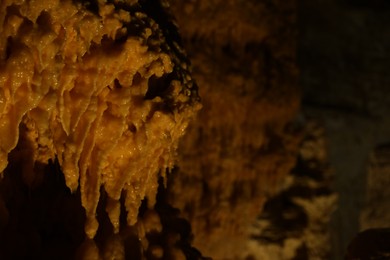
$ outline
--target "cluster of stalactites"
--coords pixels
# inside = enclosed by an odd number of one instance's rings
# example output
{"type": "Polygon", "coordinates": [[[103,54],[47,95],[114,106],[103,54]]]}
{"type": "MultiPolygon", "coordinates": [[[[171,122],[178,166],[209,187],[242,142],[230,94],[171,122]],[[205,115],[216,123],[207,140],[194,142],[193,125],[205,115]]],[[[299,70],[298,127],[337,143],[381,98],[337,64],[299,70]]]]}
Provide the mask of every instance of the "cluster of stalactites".
{"type": "MultiPolygon", "coordinates": [[[[128,224],[134,224],[137,220],[138,209],[145,196],[153,206],[158,184],[159,171],[172,167],[172,160],[178,139],[182,135],[193,110],[184,113],[165,108],[163,97],[145,98],[150,77],[159,78],[172,72],[174,68],[170,55],[159,50],[150,51],[145,42],[157,26],[141,28],[139,35],[130,36],[126,25],[136,18],[126,11],[119,10],[110,4],[99,2],[98,14],[89,11],[82,5],[69,0],[65,1],[53,0],[18,1],[6,0],[1,3],[0,20],[0,71],[0,172],[4,171],[8,163],[8,155],[17,145],[21,127],[31,150],[32,158],[24,162],[24,180],[34,180],[34,166],[35,162],[46,163],[51,159],[57,158],[64,174],[67,186],[73,191],[79,188],[87,219],[85,230],[88,237],[94,237],[98,227],[95,216],[102,185],[108,196],[106,208],[115,230],[119,230],[120,198],[124,197],[128,224]]],[[[171,81],[167,87],[171,96],[180,96],[182,87],[178,81],[171,81]]]]}

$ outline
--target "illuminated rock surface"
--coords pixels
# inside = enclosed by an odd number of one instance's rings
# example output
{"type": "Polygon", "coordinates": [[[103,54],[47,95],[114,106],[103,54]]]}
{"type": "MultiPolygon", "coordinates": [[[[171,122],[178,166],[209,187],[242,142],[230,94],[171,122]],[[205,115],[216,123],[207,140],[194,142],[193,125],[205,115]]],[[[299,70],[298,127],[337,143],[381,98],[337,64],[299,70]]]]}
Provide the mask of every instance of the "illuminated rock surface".
{"type": "MultiPolygon", "coordinates": [[[[22,194],[12,193],[9,189],[26,189],[33,194],[43,192],[48,177],[56,168],[63,173],[66,185],[74,195],[64,196],[64,200],[79,196],[85,212],[85,234],[92,240],[100,228],[96,217],[99,202],[104,201],[104,207],[113,229],[113,233],[117,233],[128,225],[136,225],[142,201],[146,199],[148,209],[154,206],[160,177],[165,178],[165,171],[172,168],[179,138],[183,135],[190,119],[200,107],[196,87],[189,73],[189,65],[179,44],[176,29],[165,10],[165,3],[157,1],[49,1],[2,1],[0,7],[0,34],[0,171],[4,177],[3,184],[2,223],[5,233],[11,232],[13,226],[12,221],[22,221],[19,210],[30,204],[38,207],[37,211],[31,208],[27,212],[34,214],[43,208],[35,194],[36,204],[22,194]],[[13,182],[20,187],[8,186],[13,182]],[[23,182],[17,184],[19,178],[23,182]]],[[[33,232],[37,248],[43,243],[42,233],[33,232]]],[[[74,212],[75,222],[84,221],[79,208],[74,212]]],[[[73,215],[72,210],[64,205],[63,209],[70,219],[73,215]]],[[[28,241],[28,235],[23,234],[23,240],[28,241]]],[[[87,249],[94,251],[93,245],[87,249]]],[[[81,235],[79,230],[74,236],[81,235]]],[[[118,248],[115,242],[111,246],[118,248]]]]}

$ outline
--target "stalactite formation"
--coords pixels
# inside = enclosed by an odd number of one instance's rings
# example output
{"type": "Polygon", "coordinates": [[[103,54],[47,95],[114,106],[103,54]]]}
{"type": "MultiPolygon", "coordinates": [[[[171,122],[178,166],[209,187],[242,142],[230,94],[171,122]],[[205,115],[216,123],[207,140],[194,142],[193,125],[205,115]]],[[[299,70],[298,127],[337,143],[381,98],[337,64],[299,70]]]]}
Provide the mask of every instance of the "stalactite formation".
{"type": "Polygon", "coordinates": [[[92,239],[98,230],[98,222],[95,215],[103,188],[107,196],[105,208],[115,231],[119,233],[121,198],[126,208],[128,225],[135,225],[142,201],[146,198],[150,209],[155,203],[159,176],[165,177],[165,170],[173,167],[176,147],[179,139],[183,134],[191,117],[200,108],[196,85],[191,78],[189,64],[175,34],[175,28],[165,11],[165,3],[157,1],[73,1],[69,0],[31,1],[16,1],[4,0],[0,5],[0,137],[0,172],[14,173],[6,169],[9,164],[21,164],[20,169],[24,182],[31,186],[35,186],[41,177],[41,169],[51,161],[57,161],[68,188],[74,193],[79,189],[82,205],[86,212],[85,234],[92,239]]]}

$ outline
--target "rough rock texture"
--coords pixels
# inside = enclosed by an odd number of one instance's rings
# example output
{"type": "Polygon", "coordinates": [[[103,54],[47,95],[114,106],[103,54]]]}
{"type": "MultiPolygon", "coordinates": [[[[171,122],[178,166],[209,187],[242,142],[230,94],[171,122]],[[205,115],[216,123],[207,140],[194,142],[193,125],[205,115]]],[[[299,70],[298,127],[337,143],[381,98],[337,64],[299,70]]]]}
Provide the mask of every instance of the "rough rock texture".
{"type": "MultiPolygon", "coordinates": [[[[0,195],[0,238],[3,249],[0,253],[1,258],[58,258],[52,252],[65,258],[70,257],[84,238],[83,228],[87,239],[80,250],[81,258],[110,258],[109,251],[116,258],[129,257],[126,249],[137,250],[141,258],[150,253],[148,242],[155,238],[148,226],[156,224],[157,236],[164,236],[164,228],[157,213],[153,213],[160,177],[164,178],[167,169],[173,168],[178,139],[183,135],[189,121],[200,107],[197,87],[191,77],[189,63],[183,50],[175,27],[163,1],[110,1],[34,0],[30,1],[6,0],[0,2],[0,171],[2,178],[0,195]],[[127,244],[128,237],[134,237],[135,241],[142,240],[141,244],[127,244]],[[138,211],[144,203],[150,210],[143,213],[138,211]]],[[[181,250],[178,255],[159,246],[155,258],[186,258],[181,250]]],[[[173,250],[181,240],[180,236],[163,242],[173,250]]]]}
{"type": "Polygon", "coordinates": [[[294,126],[287,124],[294,120],[299,104],[299,93],[297,85],[297,70],[295,66],[295,1],[202,1],[171,1],[172,10],[177,19],[184,43],[193,64],[193,74],[199,86],[203,107],[196,120],[189,128],[186,136],[179,146],[179,161],[177,171],[169,182],[170,198],[171,203],[182,211],[182,216],[190,221],[194,234],[194,245],[205,255],[218,259],[241,259],[248,256],[248,241],[250,237],[250,229],[266,200],[279,189],[281,181],[295,164],[299,136],[295,132],[294,126]]]}
{"type": "Polygon", "coordinates": [[[364,230],[372,228],[390,228],[390,150],[390,146],[387,144],[377,147],[371,157],[368,169],[367,178],[367,182],[365,200],[360,219],[360,226],[361,230],[364,230]]]}
{"type": "Polygon", "coordinates": [[[128,224],[134,224],[137,220],[138,209],[145,197],[152,207],[157,193],[159,171],[172,167],[178,140],[183,134],[190,118],[199,107],[196,87],[191,79],[187,62],[182,51],[173,36],[175,29],[167,18],[160,2],[144,2],[126,3],[101,1],[93,2],[51,1],[29,2],[3,1],[1,6],[0,77],[1,84],[0,93],[0,173],[6,168],[8,155],[18,145],[19,155],[13,158],[23,165],[21,169],[26,182],[33,184],[39,172],[38,164],[47,164],[49,160],[57,159],[65,178],[67,185],[73,193],[80,187],[82,204],[86,211],[87,219],[85,231],[91,239],[96,234],[98,227],[95,215],[100,196],[100,188],[104,187],[109,197],[106,208],[115,229],[119,231],[120,198],[124,195],[128,224]]]}
{"type": "Polygon", "coordinates": [[[337,196],[332,190],[333,175],[330,169],[327,156],[327,144],[323,127],[312,121],[305,123],[304,132],[304,140],[300,146],[297,164],[287,177],[282,191],[266,202],[262,213],[259,217],[252,229],[251,254],[257,259],[319,259],[330,259],[331,252],[330,239],[329,221],[337,205],[337,196]]]}

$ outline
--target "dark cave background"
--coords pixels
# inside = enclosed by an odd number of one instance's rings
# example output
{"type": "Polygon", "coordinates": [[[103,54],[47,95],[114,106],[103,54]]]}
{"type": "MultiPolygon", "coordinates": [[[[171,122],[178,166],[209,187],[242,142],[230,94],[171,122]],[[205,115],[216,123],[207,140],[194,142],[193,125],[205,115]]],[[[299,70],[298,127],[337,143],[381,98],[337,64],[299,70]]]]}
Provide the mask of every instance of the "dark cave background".
{"type": "Polygon", "coordinates": [[[332,259],[342,259],[350,242],[358,232],[368,228],[378,228],[388,226],[390,218],[390,194],[386,185],[390,183],[389,158],[390,142],[390,27],[390,6],[388,1],[308,0],[299,0],[298,5],[298,63],[301,71],[300,82],[303,89],[302,112],[323,122],[327,134],[329,159],[335,175],[334,190],[339,193],[338,208],[333,215],[331,223],[332,251],[332,259]]]}

